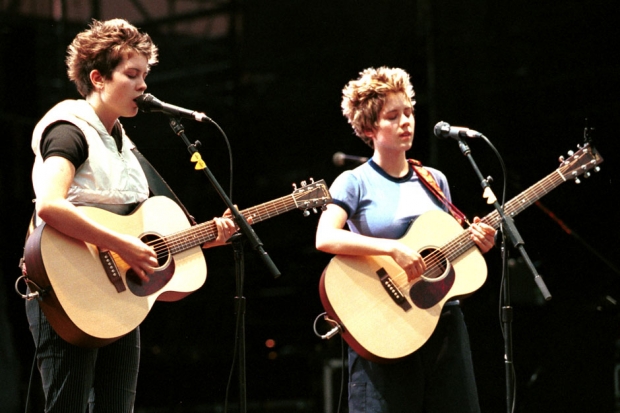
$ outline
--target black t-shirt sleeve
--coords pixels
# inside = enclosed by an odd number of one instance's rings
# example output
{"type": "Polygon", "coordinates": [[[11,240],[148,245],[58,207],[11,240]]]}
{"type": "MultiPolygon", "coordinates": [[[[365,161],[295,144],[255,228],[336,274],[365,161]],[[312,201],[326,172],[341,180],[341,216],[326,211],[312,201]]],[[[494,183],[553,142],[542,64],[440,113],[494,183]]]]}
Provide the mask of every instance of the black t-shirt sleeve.
{"type": "Polygon", "coordinates": [[[40,144],[40,148],[41,154],[44,160],[51,156],[60,156],[70,161],[76,169],[84,163],[88,156],[88,146],[83,132],[76,126],[68,122],[56,122],[48,127],[44,132],[40,144]]]}

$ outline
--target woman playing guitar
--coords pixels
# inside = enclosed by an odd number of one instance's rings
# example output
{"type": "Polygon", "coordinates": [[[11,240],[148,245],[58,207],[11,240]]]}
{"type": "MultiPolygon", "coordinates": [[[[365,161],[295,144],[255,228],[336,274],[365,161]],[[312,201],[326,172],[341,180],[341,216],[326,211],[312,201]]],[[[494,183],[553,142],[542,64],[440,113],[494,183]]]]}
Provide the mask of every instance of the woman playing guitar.
{"type": "MultiPolygon", "coordinates": [[[[426,168],[423,174],[414,169],[416,163],[407,159],[406,152],[411,149],[414,136],[414,92],[407,73],[401,69],[381,67],[365,69],[357,79],[349,82],[343,90],[342,110],[357,135],[374,150],[372,158],[355,169],[342,173],[334,182],[330,189],[333,201],[321,215],[316,236],[316,245],[319,250],[332,254],[352,256],[390,256],[410,282],[419,279],[426,270],[427,264],[419,252],[398,241],[416,218],[428,211],[438,210],[450,212],[450,192],[445,175],[434,168],[426,168]],[[441,200],[427,185],[430,179],[445,199],[441,200]]],[[[457,299],[444,304],[437,326],[428,341],[413,353],[388,364],[371,361],[349,347],[349,413],[373,412],[429,413],[434,412],[479,412],[479,407],[467,332],[457,299]]],[[[494,246],[495,229],[475,218],[469,229],[470,237],[484,254],[494,246]]],[[[375,335],[380,340],[382,331],[375,331],[375,335]]],[[[360,307],[369,303],[357,302],[356,306],[360,307]]]]}

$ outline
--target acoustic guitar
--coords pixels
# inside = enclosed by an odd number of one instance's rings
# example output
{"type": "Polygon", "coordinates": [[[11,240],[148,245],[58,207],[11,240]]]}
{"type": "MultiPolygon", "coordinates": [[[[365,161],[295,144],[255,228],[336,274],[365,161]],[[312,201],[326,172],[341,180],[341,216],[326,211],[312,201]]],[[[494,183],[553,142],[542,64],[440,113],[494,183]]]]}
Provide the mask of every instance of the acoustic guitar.
{"type": "MultiPolygon", "coordinates": [[[[200,288],[206,280],[207,268],[201,245],[218,237],[214,220],[192,226],[180,206],[167,197],[155,196],[142,203],[129,215],[119,215],[94,207],[79,207],[87,216],[113,230],[138,237],[156,250],[159,266],[147,282],[142,281],[128,265],[113,251],[101,251],[96,246],[71,237],[46,224],[39,225],[28,238],[25,249],[25,259],[30,290],[39,291],[41,308],[55,331],[67,342],[83,347],[98,347],[111,343],[134,329],[144,320],[156,301],[178,301],[200,288]]],[[[321,181],[304,183],[290,195],[241,211],[241,215],[254,224],[297,208],[303,210],[305,214],[332,201],[325,183],[321,181]]]]}
{"type": "MultiPolygon", "coordinates": [[[[429,211],[416,219],[400,241],[423,256],[427,269],[421,277],[410,282],[403,270],[390,256],[357,256],[337,255],[331,259],[320,278],[319,291],[324,309],[334,324],[339,326],[342,337],[362,357],[377,362],[390,362],[406,356],[420,348],[433,333],[444,305],[447,301],[473,293],[482,286],[486,279],[487,269],[484,258],[469,236],[469,232],[463,229],[452,216],[442,211],[429,211]]],[[[576,179],[583,174],[589,175],[589,170],[598,166],[604,159],[587,143],[567,159],[562,160],[558,169],[507,203],[503,209],[512,218],[565,181],[576,179]]],[[[494,210],[481,221],[497,229],[502,221],[498,212],[494,210]]]]}

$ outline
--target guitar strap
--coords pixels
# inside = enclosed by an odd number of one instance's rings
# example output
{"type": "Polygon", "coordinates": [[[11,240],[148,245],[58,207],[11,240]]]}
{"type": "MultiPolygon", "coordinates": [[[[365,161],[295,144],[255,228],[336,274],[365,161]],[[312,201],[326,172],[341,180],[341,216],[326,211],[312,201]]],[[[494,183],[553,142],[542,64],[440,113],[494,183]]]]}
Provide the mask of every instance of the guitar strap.
{"type": "Polygon", "coordinates": [[[449,201],[439,186],[430,172],[425,168],[423,166],[420,161],[413,159],[408,159],[408,161],[420,179],[425,185],[448,209],[453,216],[459,223],[462,227],[464,223],[470,224],[465,215],[455,206],[449,201]]]}
{"type": "Polygon", "coordinates": [[[148,160],[134,147],[132,151],[140,163],[145,173],[151,192],[155,195],[163,195],[175,201],[185,213],[189,221],[192,225],[196,225],[196,222],[194,218],[183,205],[180,200],[161,176],[148,160]]]}

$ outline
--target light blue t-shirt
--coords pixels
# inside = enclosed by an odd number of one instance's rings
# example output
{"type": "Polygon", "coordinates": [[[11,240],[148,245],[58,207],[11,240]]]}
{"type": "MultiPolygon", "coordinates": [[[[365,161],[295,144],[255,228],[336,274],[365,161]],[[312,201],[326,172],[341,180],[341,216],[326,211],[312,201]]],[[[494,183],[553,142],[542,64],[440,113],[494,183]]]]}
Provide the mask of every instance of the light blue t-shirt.
{"type": "MultiPolygon", "coordinates": [[[[347,225],[352,232],[374,237],[394,239],[398,239],[404,236],[411,223],[419,216],[430,210],[440,210],[448,212],[447,208],[425,186],[411,166],[407,175],[401,178],[395,178],[389,175],[371,159],[367,162],[352,170],[346,171],[339,175],[330,187],[330,193],[334,202],[345,210],[348,216],[347,225]]],[[[444,174],[434,168],[424,167],[432,174],[445,196],[451,201],[450,193],[447,180],[444,174]]]]}

